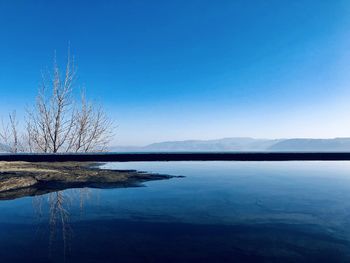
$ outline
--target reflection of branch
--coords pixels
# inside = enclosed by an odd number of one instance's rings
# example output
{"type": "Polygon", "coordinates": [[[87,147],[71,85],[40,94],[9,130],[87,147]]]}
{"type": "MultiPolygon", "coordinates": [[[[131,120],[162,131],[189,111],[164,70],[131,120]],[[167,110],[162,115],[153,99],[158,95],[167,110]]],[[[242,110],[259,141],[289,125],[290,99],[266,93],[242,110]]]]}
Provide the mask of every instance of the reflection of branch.
{"type": "Polygon", "coordinates": [[[88,188],[81,188],[83,189],[79,189],[79,198],[80,204],[79,202],[80,211],[80,215],[83,215],[83,213],[85,201],[90,199],[91,195],[91,190],[88,188]]]}
{"type": "Polygon", "coordinates": [[[43,196],[41,195],[39,196],[34,196],[32,200],[34,215],[36,216],[37,222],[37,227],[36,234],[40,233],[41,231],[41,225],[43,217],[43,196]]]}
{"type": "MultiPolygon", "coordinates": [[[[66,255],[70,252],[71,248],[72,230],[70,224],[70,218],[71,216],[69,210],[72,204],[72,200],[79,201],[80,215],[83,215],[84,206],[86,201],[90,199],[92,195],[91,189],[87,188],[83,188],[78,190],[80,192],[69,192],[63,191],[53,192],[46,195],[35,196],[33,199],[33,210],[39,222],[40,223],[46,223],[42,220],[46,218],[45,213],[48,210],[49,240],[49,257],[53,257],[54,249],[57,241],[57,237],[61,234],[63,245],[63,257],[66,262],[66,255]],[[49,197],[46,200],[45,196],[49,197]]],[[[39,225],[38,233],[40,229],[40,224],[39,225]]],[[[95,197],[98,198],[98,195],[95,197]]]]}
{"type": "Polygon", "coordinates": [[[49,240],[50,254],[51,254],[54,241],[55,240],[57,227],[60,225],[62,230],[63,252],[64,254],[64,259],[66,258],[67,250],[70,250],[71,233],[71,229],[69,223],[69,218],[70,214],[64,205],[69,205],[69,201],[66,196],[63,192],[56,192],[54,193],[50,193],[48,198],[49,206],[49,223],[50,235],[49,240]]]}
{"type": "Polygon", "coordinates": [[[39,195],[41,196],[34,196],[32,200],[34,212],[38,219],[38,221],[40,221],[43,215],[43,206],[42,208],[43,202],[43,196],[39,195]]]}

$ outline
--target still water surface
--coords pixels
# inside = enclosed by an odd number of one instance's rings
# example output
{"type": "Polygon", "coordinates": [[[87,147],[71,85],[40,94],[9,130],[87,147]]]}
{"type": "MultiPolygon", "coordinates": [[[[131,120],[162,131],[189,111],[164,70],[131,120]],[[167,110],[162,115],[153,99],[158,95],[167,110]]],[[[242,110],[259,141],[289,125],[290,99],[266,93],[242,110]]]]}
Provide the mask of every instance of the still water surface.
{"type": "Polygon", "coordinates": [[[72,189],[40,196],[23,198],[9,201],[0,201],[0,262],[205,262],[350,262],[350,162],[158,162],[138,163],[111,163],[103,166],[110,169],[133,169],[164,174],[185,176],[184,178],[147,182],[142,187],[107,189],[72,189]]]}

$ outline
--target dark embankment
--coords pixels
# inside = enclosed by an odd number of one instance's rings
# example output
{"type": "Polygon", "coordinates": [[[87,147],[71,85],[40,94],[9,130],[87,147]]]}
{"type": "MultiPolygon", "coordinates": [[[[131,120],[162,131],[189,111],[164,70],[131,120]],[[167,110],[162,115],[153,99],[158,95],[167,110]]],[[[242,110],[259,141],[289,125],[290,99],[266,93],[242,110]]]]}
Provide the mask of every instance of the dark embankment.
{"type": "Polygon", "coordinates": [[[0,161],[15,161],[38,162],[66,162],[70,161],[77,162],[120,162],[143,161],[345,161],[350,160],[350,152],[242,152],[238,153],[218,152],[210,152],[192,153],[188,152],[164,153],[158,152],[160,153],[100,153],[78,154],[0,154],[0,161]]]}

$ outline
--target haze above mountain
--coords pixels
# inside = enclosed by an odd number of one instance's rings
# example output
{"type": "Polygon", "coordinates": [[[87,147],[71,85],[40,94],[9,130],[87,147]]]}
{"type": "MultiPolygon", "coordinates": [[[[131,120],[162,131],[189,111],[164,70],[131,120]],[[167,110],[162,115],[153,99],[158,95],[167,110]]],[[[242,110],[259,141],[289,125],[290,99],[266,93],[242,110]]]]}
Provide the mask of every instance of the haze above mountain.
{"type": "Polygon", "coordinates": [[[195,140],[175,141],[171,141],[155,143],[141,147],[125,146],[121,146],[111,147],[111,151],[120,152],[134,152],[139,151],[144,152],[167,151],[167,152],[186,151],[266,151],[313,151],[320,152],[333,151],[337,152],[346,151],[350,151],[350,138],[317,139],[306,138],[290,139],[258,139],[242,137],[235,138],[227,138],[212,140],[195,140]]]}

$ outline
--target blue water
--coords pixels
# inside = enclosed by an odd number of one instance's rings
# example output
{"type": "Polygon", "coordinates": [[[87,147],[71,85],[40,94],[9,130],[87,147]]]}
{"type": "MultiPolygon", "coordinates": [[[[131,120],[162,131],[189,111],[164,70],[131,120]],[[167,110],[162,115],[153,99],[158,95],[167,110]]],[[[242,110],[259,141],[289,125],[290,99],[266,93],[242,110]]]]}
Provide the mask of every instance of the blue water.
{"type": "Polygon", "coordinates": [[[164,174],[186,176],[182,178],[147,182],[141,187],[106,189],[72,189],[61,192],[0,202],[0,262],[186,262],[350,262],[350,162],[158,162],[134,163],[110,163],[103,167],[111,169],[133,169],[164,174]]]}

